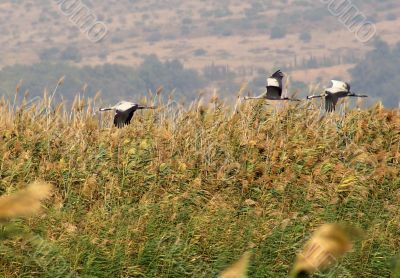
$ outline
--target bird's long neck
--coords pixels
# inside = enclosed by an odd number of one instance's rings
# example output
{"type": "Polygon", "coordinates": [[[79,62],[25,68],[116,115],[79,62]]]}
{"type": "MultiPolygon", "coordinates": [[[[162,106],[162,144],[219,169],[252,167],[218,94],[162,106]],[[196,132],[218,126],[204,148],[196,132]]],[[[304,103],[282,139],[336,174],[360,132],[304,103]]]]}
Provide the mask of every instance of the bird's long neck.
{"type": "Polygon", "coordinates": [[[243,99],[248,100],[253,100],[264,99],[264,96],[257,96],[255,97],[246,97],[243,99]]]}
{"type": "Polygon", "coordinates": [[[114,110],[114,108],[100,108],[99,112],[100,111],[101,112],[114,110]]]}
{"type": "Polygon", "coordinates": [[[311,95],[313,96],[308,96],[307,99],[321,98],[325,96],[323,95],[311,95]]]}

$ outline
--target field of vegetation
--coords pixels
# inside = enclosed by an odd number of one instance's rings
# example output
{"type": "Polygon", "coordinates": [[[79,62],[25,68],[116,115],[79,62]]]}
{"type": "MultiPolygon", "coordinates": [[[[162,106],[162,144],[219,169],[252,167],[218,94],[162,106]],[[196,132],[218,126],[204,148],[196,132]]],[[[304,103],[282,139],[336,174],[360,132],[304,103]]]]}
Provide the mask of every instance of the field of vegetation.
{"type": "MultiPolygon", "coordinates": [[[[137,113],[131,126],[121,129],[110,127],[111,114],[101,119],[96,113],[98,100],[76,99],[70,111],[47,97],[35,104],[14,104],[12,100],[3,99],[0,103],[0,194],[10,194],[36,180],[42,180],[53,184],[55,193],[40,216],[3,222],[0,235],[0,277],[102,277],[214,277],[238,259],[247,251],[251,252],[249,277],[287,277],[297,253],[314,230],[323,223],[342,222],[361,228],[363,235],[337,268],[334,277],[389,277],[400,249],[400,119],[398,110],[387,110],[378,104],[368,109],[347,111],[345,118],[339,114],[323,115],[315,103],[274,107],[265,106],[263,102],[239,103],[233,108],[214,98],[210,103],[196,102],[188,108],[158,101],[159,110],[137,113]]],[[[319,274],[314,277],[329,277],[329,274],[319,274]]]]}

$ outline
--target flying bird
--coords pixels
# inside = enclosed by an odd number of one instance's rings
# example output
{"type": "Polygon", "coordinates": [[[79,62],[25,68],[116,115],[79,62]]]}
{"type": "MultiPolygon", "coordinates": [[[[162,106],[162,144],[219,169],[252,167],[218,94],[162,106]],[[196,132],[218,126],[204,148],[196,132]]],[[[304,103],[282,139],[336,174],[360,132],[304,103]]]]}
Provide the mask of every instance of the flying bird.
{"type": "Polygon", "coordinates": [[[125,126],[125,125],[129,125],[134,114],[137,110],[150,109],[156,109],[156,107],[143,106],[135,103],[124,101],[122,101],[120,102],[114,106],[109,108],[102,108],[101,107],[100,112],[109,111],[115,111],[114,121],[114,125],[119,128],[121,128],[125,126]]]}
{"type": "Polygon", "coordinates": [[[244,100],[257,99],[275,100],[282,101],[300,101],[297,99],[293,99],[286,97],[282,97],[283,89],[283,82],[284,74],[280,71],[282,70],[279,70],[276,72],[271,76],[267,78],[267,87],[266,85],[267,90],[261,95],[256,97],[245,97],[244,100]]]}
{"type": "Polygon", "coordinates": [[[324,93],[320,95],[316,95],[308,96],[307,99],[320,98],[325,98],[325,110],[328,112],[332,112],[336,110],[336,106],[340,98],[351,97],[365,98],[369,96],[363,95],[358,95],[354,93],[351,92],[351,89],[350,84],[342,81],[332,80],[332,87],[330,88],[326,88],[324,93]]]}

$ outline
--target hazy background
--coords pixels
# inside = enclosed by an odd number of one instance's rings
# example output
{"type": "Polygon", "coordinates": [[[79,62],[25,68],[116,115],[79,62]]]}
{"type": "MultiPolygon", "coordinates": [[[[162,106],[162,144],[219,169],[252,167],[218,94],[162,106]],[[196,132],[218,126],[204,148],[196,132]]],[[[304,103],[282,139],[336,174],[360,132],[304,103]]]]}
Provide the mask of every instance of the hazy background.
{"type": "Polygon", "coordinates": [[[143,0],[122,0],[94,1],[82,0],[108,28],[108,36],[100,42],[94,44],[60,10],[56,1],[36,0],[2,0],[0,4],[0,52],[0,95],[13,95],[17,83],[22,79],[22,92],[29,91],[30,97],[43,94],[44,89],[52,90],[61,76],[66,76],[65,83],[57,93],[68,100],[82,91],[82,87],[87,83],[86,96],[92,96],[101,90],[101,96],[109,102],[121,98],[134,101],[160,86],[164,86],[166,93],[176,88],[175,97],[189,102],[200,93],[212,95],[216,89],[223,98],[234,99],[243,84],[248,84],[246,91],[257,93],[264,89],[266,75],[280,68],[290,76],[290,91],[306,95],[310,88],[318,84],[323,87],[329,85],[329,80],[336,78],[351,81],[354,89],[373,96],[372,100],[381,99],[386,106],[396,107],[400,100],[400,91],[397,85],[400,80],[400,46],[399,42],[400,14],[400,2],[396,0],[351,1],[377,26],[378,32],[376,38],[368,44],[363,44],[335,17],[330,14],[326,6],[320,1],[269,1],[251,0],[247,1],[231,0],[214,1],[204,0],[167,1],[143,0]]]}

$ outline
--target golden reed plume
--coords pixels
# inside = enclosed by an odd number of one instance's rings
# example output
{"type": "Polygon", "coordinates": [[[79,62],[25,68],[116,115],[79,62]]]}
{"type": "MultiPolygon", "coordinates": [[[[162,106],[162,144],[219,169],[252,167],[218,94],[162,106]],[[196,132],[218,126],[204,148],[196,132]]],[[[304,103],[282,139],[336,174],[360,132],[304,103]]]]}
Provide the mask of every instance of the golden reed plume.
{"type": "Polygon", "coordinates": [[[339,259],[352,249],[352,244],[351,240],[352,236],[352,231],[341,225],[337,224],[326,224],[321,227],[315,232],[310,240],[306,243],[302,252],[298,255],[292,272],[290,276],[291,278],[302,277],[321,271],[323,271],[337,264],[339,259]]]}
{"type": "Polygon", "coordinates": [[[227,269],[221,273],[218,277],[219,278],[247,278],[247,272],[249,264],[251,254],[247,251],[242,257],[242,258],[227,269]]]}
{"type": "Polygon", "coordinates": [[[50,197],[52,190],[52,185],[42,182],[34,182],[25,189],[7,196],[0,197],[0,220],[5,220],[20,217],[25,217],[33,215],[39,212],[41,208],[41,202],[50,197]]]}

